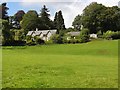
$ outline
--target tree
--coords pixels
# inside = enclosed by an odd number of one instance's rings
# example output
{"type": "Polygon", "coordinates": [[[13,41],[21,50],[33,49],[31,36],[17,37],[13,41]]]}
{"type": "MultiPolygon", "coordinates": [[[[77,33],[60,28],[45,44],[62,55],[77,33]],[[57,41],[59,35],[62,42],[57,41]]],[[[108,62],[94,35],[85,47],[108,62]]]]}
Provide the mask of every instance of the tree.
{"type": "Polygon", "coordinates": [[[109,30],[116,31],[118,31],[120,28],[120,9],[116,6],[112,6],[114,7],[108,7],[98,16],[100,17],[96,17],[100,19],[98,19],[100,23],[99,25],[100,25],[102,29],[101,28],[102,32],[105,32],[109,30]]]}
{"type": "Polygon", "coordinates": [[[22,20],[25,13],[23,10],[19,10],[13,17],[13,19],[14,19],[12,23],[14,28],[15,28],[19,29],[20,27],[20,21],[22,20]]]}
{"type": "Polygon", "coordinates": [[[58,11],[60,12],[56,12],[54,20],[54,24],[57,26],[55,26],[58,30],[58,34],[60,30],[64,30],[65,28],[64,19],[63,18],[62,11],[58,11]]]}
{"type": "Polygon", "coordinates": [[[96,4],[98,3],[94,2],[92,3],[84,9],[81,19],[82,23],[84,27],[89,29],[90,31],[90,33],[98,33],[96,32],[101,31],[102,33],[107,31],[110,30],[114,31],[118,31],[120,27],[120,8],[116,7],[118,6],[109,7],[105,7],[105,6],[101,4],[96,4]]]}
{"type": "Polygon", "coordinates": [[[48,8],[46,8],[45,4],[41,10],[40,16],[39,19],[40,17],[39,21],[42,22],[42,25],[40,25],[39,29],[44,29],[44,30],[49,29],[53,29],[54,26],[52,21],[51,21],[49,17],[50,17],[49,11],[48,8]],[[42,27],[43,28],[41,28],[41,27],[42,27]]]}
{"type": "Polygon", "coordinates": [[[81,16],[79,15],[77,16],[76,16],[72,24],[72,25],[76,30],[80,30],[82,24],[81,20],[81,16]]]}
{"type": "Polygon", "coordinates": [[[12,36],[11,35],[9,26],[9,22],[6,20],[1,20],[0,23],[2,21],[2,28],[1,26],[2,34],[2,43],[3,45],[8,42],[12,40],[12,36]]]}
{"type": "Polygon", "coordinates": [[[90,33],[97,33],[97,30],[98,32],[101,28],[100,23],[101,23],[99,18],[101,13],[107,8],[101,4],[97,4],[97,2],[94,2],[92,3],[83,10],[83,13],[81,18],[83,26],[85,27],[83,28],[88,28],[90,31],[90,33]]]}
{"type": "Polygon", "coordinates": [[[25,13],[23,10],[19,10],[14,16],[15,20],[19,22],[22,20],[25,13]]]}
{"type": "Polygon", "coordinates": [[[7,14],[7,10],[10,10],[8,9],[10,8],[6,7],[6,3],[2,3],[0,6],[0,19],[3,19],[8,20],[8,18],[9,18],[7,14]]]}
{"type": "Polygon", "coordinates": [[[57,30],[57,25],[58,21],[57,23],[58,14],[57,11],[55,14],[54,21],[54,26],[57,30]]]}
{"type": "Polygon", "coordinates": [[[21,26],[24,30],[24,33],[27,34],[27,32],[31,30],[35,30],[38,26],[38,15],[36,11],[32,10],[28,11],[23,17],[23,20],[21,22],[21,26]]]}

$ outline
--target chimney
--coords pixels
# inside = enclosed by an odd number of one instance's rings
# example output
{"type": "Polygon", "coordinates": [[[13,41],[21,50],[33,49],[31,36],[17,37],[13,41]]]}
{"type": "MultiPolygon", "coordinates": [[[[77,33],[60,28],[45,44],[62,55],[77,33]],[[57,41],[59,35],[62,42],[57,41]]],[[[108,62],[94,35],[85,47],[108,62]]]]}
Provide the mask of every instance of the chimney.
{"type": "Polygon", "coordinates": [[[38,28],[36,28],[36,31],[38,31],[38,28]]]}

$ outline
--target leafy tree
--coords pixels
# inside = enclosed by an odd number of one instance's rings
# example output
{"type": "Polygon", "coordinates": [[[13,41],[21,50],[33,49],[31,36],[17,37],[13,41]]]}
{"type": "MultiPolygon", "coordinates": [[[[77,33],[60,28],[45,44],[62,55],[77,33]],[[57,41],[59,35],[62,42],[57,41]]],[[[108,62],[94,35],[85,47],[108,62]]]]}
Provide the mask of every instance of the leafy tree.
{"type": "Polygon", "coordinates": [[[104,10],[99,16],[100,17],[97,16],[98,19],[99,17],[98,22],[100,22],[99,25],[102,29],[101,28],[102,32],[105,32],[109,30],[116,31],[118,31],[120,27],[120,12],[119,14],[120,10],[117,6],[112,6],[114,7],[106,7],[108,8],[104,10]]]}
{"type": "Polygon", "coordinates": [[[102,33],[107,31],[110,30],[114,31],[118,31],[120,27],[120,8],[119,8],[116,6],[110,7],[106,7],[101,4],[96,4],[98,3],[94,2],[92,3],[84,9],[81,19],[82,21],[82,23],[84,27],[89,29],[90,31],[90,33],[98,33],[96,32],[101,31],[102,33]]]}
{"type": "Polygon", "coordinates": [[[12,40],[12,36],[11,35],[9,26],[9,22],[6,20],[1,20],[0,23],[2,21],[2,28],[1,26],[2,34],[2,43],[3,45],[8,42],[12,40]]]}
{"type": "Polygon", "coordinates": [[[18,28],[19,30],[20,26],[20,21],[22,20],[25,13],[23,10],[19,10],[14,16],[13,18],[14,20],[12,23],[14,28],[18,28]]]}
{"type": "Polygon", "coordinates": [[[25,13],[23,10],[19,10],[14,16],[16,21],[20,22],[22,20],[25,13]]]}
{"type": "Polygon", "coordinates": [[[2,3],[0,6],[0,19],[3,19],[8,20],[8,18],[9,18],[7,14],[7,10],[10,10],[8,9],[10,8],[6,7],[6,3],[2,3]]]}
{"type": "Polygon", "coordinates": [[[79,15],[77,16],[76,16],[72,24],[72,25],[76,30],[80,30],[82,24],[81,20],[81,16],[79,15]]]}
{"type": "Polygon", "coordinates": [[[65,28],[64,19],[63,18],[62,11],[58,11],[60,12],[56,12],[54,20],[55,27],[58,29],[58,33],[60,30],[64,30],[65,28]]]}
{"type": "Polygon", "coordinates": [[[38,15],[36,11],[32,10],[28,11],[23,17],[23,20],[21,22],[21,26],[24,30],[24,33],[27,34],[27,32],[31,30],[35,30],[37,28],[38,24],[38,15]]]}
{"type": "Polygon", "coordinates": [[[101,22],[100,18],[99,20],[100,14],[107,8],[101,4],[97,4],[97,2],[94,2],[92,3],[83,10],[83,13],[81,18],[83,26],[85,27],[83,28],[88,28],[90,31],[90,33],[97,33],[97,31],[101,29],[100,25],[99,24],[101,23],[100,20],[101,22]]]}

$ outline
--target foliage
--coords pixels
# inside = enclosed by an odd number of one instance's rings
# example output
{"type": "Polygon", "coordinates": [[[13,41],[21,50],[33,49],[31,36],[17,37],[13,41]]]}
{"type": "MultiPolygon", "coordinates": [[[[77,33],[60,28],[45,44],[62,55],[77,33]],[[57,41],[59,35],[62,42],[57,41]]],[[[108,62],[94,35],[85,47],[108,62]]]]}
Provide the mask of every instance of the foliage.
{"type": "Polygon", "coordinates": [[[98,38],[102,38],[102,34],[103,35],[101,30],[100,29],[97,33],[98,38]]]}
{"type": "Polygon", "coordinates": [[[25,13],[23,10],[19,10],[14,16],[15,20],[19,22],[22,20],[25,13]]]}
{"type": "Polygon", "coordinates": [[[9,23],[7,20],[0,20],[0,21],[2,24],[1,23],[2,27],[1,26],[2,33],[2,37],[3,41],[2,39],[2,45],[4,45],[6,43],[11,41],[12,40],[13,40],[10,30],[9,26],[10,28],[9,23]]]}
{"type": "Polygon", "coordinates": [[[105,39],[109,39],[107,40],[112,39],[120,39],[120,31],[115,32],[113,31],[109,31],[111,30],[107,31],[107,32],[103,34],[103,38],[105,39]]]}
{"type": "Polygon", "coordinates": [[[11,19],[13,19],[12,23],[11,21],[13,27],[18,29],[22,27],[20,27],[20,22],[21,22],[25,13],[23,10],[19,10],[11,19]]]}
{"type": "Polygon", "coordinates": [[[45,43],[44,40],[43,40],[37,36],[34,37],[30,36],[26,36],[26,44],[32,46],[30,45],[35,45],[44,44],[45,43]]]}
{"type": "Polygon", "coordinates": [[[88,28],[90,31],[90,33],[97,33],[97,31],[101,29],[100,25],[98,25],[102,22],[101,19],[98,18],[102,15],[100,14],[103,14],[103,11],[107,8],[101,4],[96,4],[98,3],[94,2],[92,3],[83,10],[83,13],[81,19],[83,21],[81,21],[84,27],[84,28],[88,28]]]}
{"type": "Polygon", "coordinates": [[[40,38],[36,36],[37,37],[34,37],[36,44],[44,44],[45,43],[44,40],[43,40],[40,38]]]}
{"type": "Polygon", "coordinates": [[[76,26],[79,30],[81,24],[85,27],[83,28],[88,28],[90,31],[90,33],[96,33],[101,30],[102,33],[107,31],[110,30],[115,31],[119,31],[120,25],[120,8],[116,7],[118,6],[108,7],[103,6],[105,5],[99,4],[97,2],[93,2],[84,9],[82,14],[77,16],[76,17],[74,20],[73,25],[76,29],[76,26]]]}
{"type": "Polygon", "coordinates": [[[120,27],[120,8],[116,7],[118,6],[114,6],[112,7],[106,7],[108,8],[104,10],[100,15],[99,19],[101,23],[100,22],[100,26],[103,28],[100,30],[104,30],[101,32],[105,32],[109,30],[114,31],[119,31],[120,27]]]}
{"type": "Polygon", "coordinates": [[[9,9],[6,5],[6,3],[2,3],[0,6],[0,19],[3,19],[8,20],[8,18],[9,18],[7,14],[7,10],[9,10],[9,9]]]}
{"type": "Polygon", "coordinates": [[[60,30],[65,30],[65,26],[63,17],[62,12],[63,11],[58,11],[60,12],[56,12],[54,20],[54,23],[55,27],[58,31],[59,34],[60,30]]]}
{"type": "Polygon", "coordinates": [[[62,44],[63,42],[63,36],[58,34],[56,34],[52,36],[51,39],[53,43],[55,43],[62,44]]]}
{"type": "Polygon", "coordinates": [[[17,41],[24,41],[25,39],[24,30],[20,29],[11,29],[10,31],[14,40],[17,41]]]}
{"type": "Polygon", "coordinates": [[[77,30],[71,27],[70,27],[66,29],[66,32],[76,31],[77,30]]]}
{"type": "Polygon", "coordinates": [[[81,29],[80,36],[80,42],[83,43],[90,41],[89,40],[89,36],[90,38],[89,34],[89,30],[87,29],[83,29],[82,31],[81,29]]]}
{"type": "Polygon", "coordinates": [[[26,36],[26,44],[29,45],[36,45],[36,43],[33,37],[31,36],[26,36]]]}
{"type": "Polygon", "coordinates": [[[80,30],[82,24],[81,20],[81,16],[79,15],[77,16],[76,16],[72,24],[72,25],[76,30],[80,30]]]}
{"type": "Polygon", "coordinates": [[[38,27],[38,28],[43,30],[49,29],[53,29],[54,27],[53,23],[50,19],[49,16],[50,18],[50,14],[48,14],[49,12],[48,8],[46,8],[45,4],[41,10],[40,17],[39,16],[40,20],[39,22],[41,25],[41,23],[43,24],[38,27]],[[42,27],[43,28],[41,28],[41,27],[42,27]]]}
{"type": "Polygon", "coordinates": [[[38,23],[38,15],[36,11],[32,10],[28,11],[23,17],[23,20],[21,22],[21,26],[23,30],[24,28],[24,33],[27,34],[27,32],[31,30],[35,30],[37,28],[38,24],[37,21],[38,23]]]}

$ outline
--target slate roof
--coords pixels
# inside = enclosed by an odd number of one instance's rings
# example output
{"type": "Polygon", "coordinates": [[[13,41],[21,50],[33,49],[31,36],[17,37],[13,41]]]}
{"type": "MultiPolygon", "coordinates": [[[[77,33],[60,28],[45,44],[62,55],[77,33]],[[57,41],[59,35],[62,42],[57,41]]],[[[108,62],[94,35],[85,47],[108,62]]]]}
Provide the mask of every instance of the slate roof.
{"type": "Polygon", "coordinates": [[[69,32],[66,34],[73,36],[79,36],[80,34],[80,32],[69,32]]]}
{"type": "Polygon", "coordinates": [[[32,34],[36,35],[40,35],[41,33],[45,35],[49,32],[51,32],[51,34],[55,34],[57,30],[40,30],[38,31],[30,31],[26,34],[28,35],[32,35],[32,34]]]}

